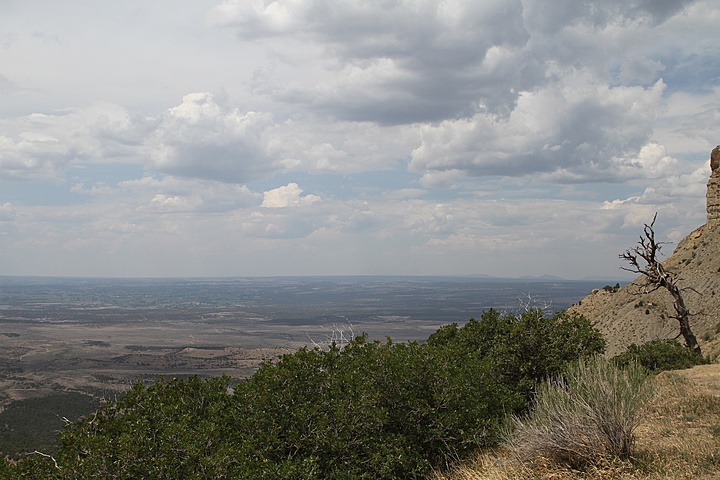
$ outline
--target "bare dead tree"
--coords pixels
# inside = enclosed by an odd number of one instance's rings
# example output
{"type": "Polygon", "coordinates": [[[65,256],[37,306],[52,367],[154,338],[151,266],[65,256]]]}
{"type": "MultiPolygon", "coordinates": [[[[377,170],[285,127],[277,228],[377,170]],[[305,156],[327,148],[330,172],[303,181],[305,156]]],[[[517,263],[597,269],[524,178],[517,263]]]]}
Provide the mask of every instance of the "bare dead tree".
{"type": "Polygon", "coordinates": [[[343,348],[350,342],[355,339],[356,335],[352,323],[344,316],[339,316],[346,321],[346,324],[334,323],[330,326],[326,326],[323,328],[329,328],[331,333],[325,335],[325,341],[319,343],[314,340],[307,332],[306,335],[314,347],[321,349],[334,345],[343,348]]]}
{"type": "Polygon", "coordinates": [[[552,313],[552,302],[530,294],[531,293],[525,293],[522,297],[518,297],[518,302],[523,311],[527,313],[533,311],[539,310],[544,314],[548,314],[552,313]]]}
{"type": "Polygon", "coordinates": [[[644,229],[637,246],[627,250],[619,256],[628,263],[631,267],[620,267],[624,270],[644,276],[646,281],[643,293],[648,293],[663,288],[669,292],[674,300],[675,315],[671,316],[679,322],[680,332],[685,341],[686,346],[694,351],[697,355],[701,355],[701,350],[696,338],[691,329],[689,321],[690,314],[683,297],[683,289],[678,286],[678,279],[672,273],[667,271],[656,257],[661,249],[662,243],[655,240],[654,226],[657,216],[657,212],[650,224],[644,224],[644,229]]]}

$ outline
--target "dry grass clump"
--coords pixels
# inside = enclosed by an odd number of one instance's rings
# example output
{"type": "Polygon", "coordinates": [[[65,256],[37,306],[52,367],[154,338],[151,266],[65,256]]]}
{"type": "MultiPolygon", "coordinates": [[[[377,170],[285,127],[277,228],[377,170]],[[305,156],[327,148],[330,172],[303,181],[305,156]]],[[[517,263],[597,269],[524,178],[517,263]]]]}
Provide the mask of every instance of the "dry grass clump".
{"type": "Polygon", "coordinates": [[[720,364],[698,366],[688,370],[660,373],[654,381],[654,394],[643,409],[642,422],[635,432],[636,441],[634,451],[627,459],[613,458],[602,459],[598,463],[575,468],[551,459],[536,458],[531,462],[522,462],[509,447],[492,452],[484,452],[454,471],[444,474],[436,473],[432,480],[524,480],[528,479],[551,480],[707,480],[720,478],[720,364]]]}
{"type": "Polygon", "coordinates": [[[566,465],[560,465],[550,460],[537,459],[531,464],[522,463],[515,458],[513,453],[508,447],[492,452],[483,452],[464,465],[449,473],[443,474],[437,471],[430,480],[577,480],[649,480],[651,477],[636,476],[637,468],[630,462],[617,459],[608,459],[602,460],[581,470],[574,469],[566,465]]]}
{"type": "Polygon", "coordinates": [[[570,366],[564,376],[544,383],[538,389],[532,411],[526,418],[514,418],[515,428],[510,444],[518,458],[525,463],[543,459],[576,468],[595,465],[608,458],[627,459],[631,453],[634,443],[634,432],[640,422],[640,410],[650,397],[651,391],[645,369],[633,362],[625,368],[620,368],[610,361],[599,356],[581,360],[570,366]]]}

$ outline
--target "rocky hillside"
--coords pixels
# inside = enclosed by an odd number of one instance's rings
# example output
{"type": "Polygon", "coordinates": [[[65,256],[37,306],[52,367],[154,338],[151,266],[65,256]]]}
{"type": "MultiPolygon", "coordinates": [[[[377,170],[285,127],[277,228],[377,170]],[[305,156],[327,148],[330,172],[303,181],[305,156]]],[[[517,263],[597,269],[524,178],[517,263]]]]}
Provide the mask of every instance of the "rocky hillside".
{"type": "MultiPolygon", "coordinates": [[[[711,157],[712,174],[708,183],[707,204],[708,222],[694,231],[678,244],[672,255],[662,262],[665,269],[680,279],[679,286],[685,288],[684,294],[685,302],[692,314],[691,328],[702,345],[720,333],[720,145],[713,150],[711,157]]],[[[674,338],[679,334],[678,321],[671,317],[674,313],[672,297],[664,289],[644,294],[645,281],[642,277],[619,289],[604,289],[595,291],[568,310],[582,314],[593,321],[608,339],[608,354],[613,355],[622,351],[632,343],[641,344],[655,339],[674,338]]]]}

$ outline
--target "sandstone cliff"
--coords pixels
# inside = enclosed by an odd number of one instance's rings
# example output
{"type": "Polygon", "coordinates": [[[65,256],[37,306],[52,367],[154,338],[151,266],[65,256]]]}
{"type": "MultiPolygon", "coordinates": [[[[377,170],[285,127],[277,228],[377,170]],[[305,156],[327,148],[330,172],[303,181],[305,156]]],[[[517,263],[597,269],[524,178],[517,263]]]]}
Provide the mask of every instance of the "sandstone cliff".
{"type": "MultiPolygon", "coordinates": [[[[671,256],[662,262],[664,267],[681,279],[679,285],[686,288],[684,296],[687,305],[692,314],[691,326],[701,345],[720,335],[720,145],[713,150],[711,157],[712,174],[708,183],[707,198],[707,223],[694,231],[678,244],[671,256]]],[[[618,354],[632,343],[640,344],[656,339],[677,337],[679,333],[678,321],[670,316],[674,313],[672,298],[664,289],[643,295],[644,278],[639,278],[616,291],[597,290],[572,307],[568,311],[582,314],[594,322],[608,340],[608,355],[618,354]]]]}

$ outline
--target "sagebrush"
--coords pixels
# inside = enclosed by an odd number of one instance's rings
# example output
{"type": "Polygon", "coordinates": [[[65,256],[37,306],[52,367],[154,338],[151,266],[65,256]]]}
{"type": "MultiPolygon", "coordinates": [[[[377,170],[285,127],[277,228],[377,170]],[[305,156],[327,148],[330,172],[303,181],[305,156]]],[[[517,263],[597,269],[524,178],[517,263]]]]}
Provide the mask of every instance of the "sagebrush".
{"type": "Polygon", "coordinates": [[[598,355],[572,363],[563,375],[547,381],[539,386],[532,410],[527,416],[514,418],[515,430],[510,441],[518,458],[523,461],[549,460],[573,467],[582,467],[598,463],[612,457],[624,459],[631,455],[634,444],[634,432],[641,420],[642,407],[651,396],[651,383],[645,369],[636,362],[632,362],[622,368],[598,355]]]}

